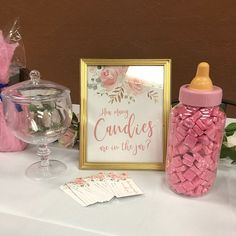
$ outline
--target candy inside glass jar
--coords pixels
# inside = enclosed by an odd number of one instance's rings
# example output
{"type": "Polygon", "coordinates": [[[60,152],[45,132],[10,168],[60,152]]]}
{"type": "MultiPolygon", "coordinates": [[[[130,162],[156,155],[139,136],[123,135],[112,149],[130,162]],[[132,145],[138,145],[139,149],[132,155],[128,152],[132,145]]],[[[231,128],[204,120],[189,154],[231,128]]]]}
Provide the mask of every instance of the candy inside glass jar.
{"type": "Polygon", "coordinates": [[[62,173],[67,167],[61,162],[57,160],[49,160],[50,151],[47,145],[57,140],[60,136],[64,134],[71,123],[72,115],[72,108],[69,89],[61,85],[48,81],[40,79],[40,73],[37,71],[30,71],[30,80],[10,86],[2,92],[5,119],[8,126],[17,137],[27,143],[39,145],[37,155],[41,157],[41,161],[32,164],[26,171],[27,176],[37,180],[54,177],[62,173]]]}
{"type": "Polygon", "coordinates": [[[225,121],[225,114],[220,110],[219,105],[221,103],[222,95],[222,91],[218,86],[213,86],[209,76],[209,64],[200,62],[196,76],[192,81],[190,85],[181,86],[179,99],[180,103],[172,109],[170,119],[168,139],[166,165],[166,173],[167,183],[174,192],[187,196],[200,196],[208,192],[214,183],[216,175],[225,121]]]}

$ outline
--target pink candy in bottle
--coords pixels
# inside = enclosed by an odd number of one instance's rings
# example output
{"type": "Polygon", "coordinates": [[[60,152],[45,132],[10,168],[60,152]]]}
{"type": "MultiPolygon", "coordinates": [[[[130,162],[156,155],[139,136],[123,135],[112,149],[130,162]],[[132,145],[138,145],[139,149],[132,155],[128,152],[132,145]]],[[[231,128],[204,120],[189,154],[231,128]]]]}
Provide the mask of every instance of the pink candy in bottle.
{"type": "Polygon", "coordinates": [[[167,147],[166,168],[166,174],[167,182],[171,189],[175,192],[182,195],[195,197],[200,196],[208,192],[211,188],[215,180],[216,176],[218,162],[221,146],[225,122],[225,114],[221,111],[219,106],[222,99],[222,89],[213,85],[209,75],[209,63],[203,62],[198,65],[196,76],[190,84],[184,85],[180,88],[179,97],[179,104],[172,108],[170,118],[167,147]]]}

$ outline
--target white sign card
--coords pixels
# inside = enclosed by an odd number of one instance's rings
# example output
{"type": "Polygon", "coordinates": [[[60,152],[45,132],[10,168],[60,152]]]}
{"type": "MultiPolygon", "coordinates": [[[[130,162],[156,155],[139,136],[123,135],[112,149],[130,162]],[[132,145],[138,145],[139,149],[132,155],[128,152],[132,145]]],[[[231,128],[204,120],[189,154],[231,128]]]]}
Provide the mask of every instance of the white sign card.
{"type": "Polygon", "coordinates": [[[125,60],[120,59],[106,60],[85,59],[81,61],[81,125],[80,148],[80,167],[87,169],[164,169],[164,164],[166,137],[168,114],[170,106],[170,60],[160,60],[156,59],[148,60],[125,60]]]}

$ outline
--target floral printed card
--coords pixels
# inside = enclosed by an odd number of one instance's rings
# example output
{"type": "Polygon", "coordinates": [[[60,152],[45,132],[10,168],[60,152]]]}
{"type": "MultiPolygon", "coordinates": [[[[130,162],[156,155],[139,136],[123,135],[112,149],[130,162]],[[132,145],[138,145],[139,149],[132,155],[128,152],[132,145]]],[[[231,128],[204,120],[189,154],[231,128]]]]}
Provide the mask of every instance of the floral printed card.
{"type": "Polygon", "coordinates": [[[167,122],[167,115],[169,110],[170,82],[169,74],[170,60],[136,60],[135,64],[132,60],[82,60],[81,65],[81,110],[80,167],[90,169],[90,168],[103,169],[164,169],[164,163],[167,122]]]}

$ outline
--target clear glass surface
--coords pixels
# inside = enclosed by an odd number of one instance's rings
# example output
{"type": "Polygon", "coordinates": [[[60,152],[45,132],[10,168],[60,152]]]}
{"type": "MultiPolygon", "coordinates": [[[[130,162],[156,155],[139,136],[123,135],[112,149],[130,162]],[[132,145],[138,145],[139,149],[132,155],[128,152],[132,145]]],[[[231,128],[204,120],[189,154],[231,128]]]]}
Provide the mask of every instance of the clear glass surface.
{"type": "Polygon", "coordinates": [[[39,72],[35,71],[30,72],[31,81],[24,82],[11,86],[5,90],[2,94],[4,109],[4,113],[7,125],[12,131],[16,137],[27,143],[38,145],[37,155],[40,157],[41,161],[35,163],[26,169],[26,175],[31,178],[37,180],[53,178],[63,173],[66,169],[66,165],[57,160],[53,160],[49,159],[50,151],[47,145],[55,141],[66,132],[67,128],[70,126],[72,117],[72,106],[70,96],[70,92],[67,88],[48,81],[40,80],[39,72]]]}

